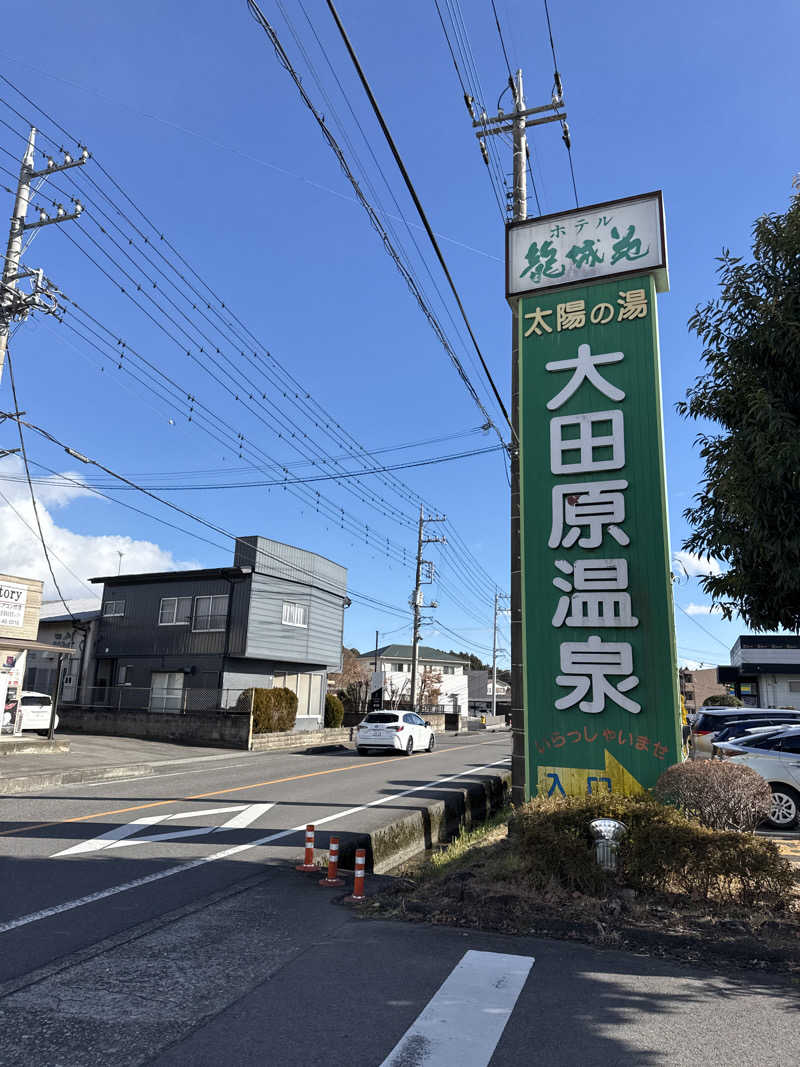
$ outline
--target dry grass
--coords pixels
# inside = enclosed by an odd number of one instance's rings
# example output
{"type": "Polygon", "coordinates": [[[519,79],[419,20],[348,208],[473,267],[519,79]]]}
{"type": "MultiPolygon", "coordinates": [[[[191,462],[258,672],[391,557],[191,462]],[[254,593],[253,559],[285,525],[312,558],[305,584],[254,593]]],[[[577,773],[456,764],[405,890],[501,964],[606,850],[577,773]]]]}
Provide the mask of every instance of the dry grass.
{"type": "Polygon", "coordinates": [[[451,845],[409,874],[398,877],[389,888],[364,906],[365,915],[504,932],[564,938],[681,959],[685,962],[750,967],[800,976],[800,889],[778,915],[772,909],[697,901],[680,894],[638,893],[617,884],[601,895],[565,889],[554,880],[543,888],[533,885],[526,874],[526,861],[508,835],[507,814],[485,827],[462,833],[451,845]]]}

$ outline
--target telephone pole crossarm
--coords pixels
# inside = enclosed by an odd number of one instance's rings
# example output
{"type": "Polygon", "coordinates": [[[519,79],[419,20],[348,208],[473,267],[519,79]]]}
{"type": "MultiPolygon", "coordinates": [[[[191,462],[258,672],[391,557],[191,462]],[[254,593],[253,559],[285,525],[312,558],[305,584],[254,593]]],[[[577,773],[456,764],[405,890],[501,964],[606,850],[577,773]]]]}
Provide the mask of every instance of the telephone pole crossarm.
{"type": "Polygon", "coordinates": [[[81,155],[75,160],[67,151],[61,164],[49,157],[47,167],[41,170],[34,170],[36,127],[31,127],[25,152],[21,164],[7,247],[0,274],[0,379],[4,366],[11,322],[15,319],[22,320],[33,310],[54,311],[54,305],[42,300],[43,295],[54,301],[54,297],[44,289],[43,271],[28,271],[20,267],[23,236],[26,231],[39,229],[44,226],[78,219],[84,208],[78,199],[73,199],[74,211],[68,213],[62,204],[56,204],[57,214],[51,217],[43,210],[39,210],[39,220],[31,223],[26,222],[31,199],[31,183],[36,178],[46,179],[50,175],[85,164],[90,157],[87,149],[82,147],[81,155]],[[16,282],[30,277],[38,278],[38,283],[30,294],[18,290],[16,282]]]}

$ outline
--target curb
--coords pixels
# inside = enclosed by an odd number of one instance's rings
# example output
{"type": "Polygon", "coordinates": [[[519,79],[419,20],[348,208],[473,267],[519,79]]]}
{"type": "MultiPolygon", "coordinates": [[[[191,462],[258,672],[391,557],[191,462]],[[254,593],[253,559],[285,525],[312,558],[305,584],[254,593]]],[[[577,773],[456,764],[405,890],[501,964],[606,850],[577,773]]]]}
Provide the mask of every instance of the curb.
{"type": "Polygon", "coordinates": [[[0,777],[0,796],[22,794],[66,785],[93,784],[124,778],[136,779],[151,776],[164,768],[192,763],[267,755],[286,754],[309,754],[348,749],[349,745],[326,743],[308,746],[298,742],[297,746],[257,751],[233,750],[223,755],[193,757],[171,760],[161,760],[148,763],[137,763],[119,766],[96,766],[38,773],[17,777],[0,777]]]}
{"type": "Polygon", "coordinates": [[[63,785],[96,783],[123,778],[141,778],[153,775],[155,771],[155,764],[132,764],[118,767],[95,767],[58,771],[54,771],[14,778],[0,778],[0,796],[28,793],[63,785]]]}
{"type": "Polygon", "coordinates": [[[467,783],[461,788],[458,782],[449,782],[446,799],[423,802],[423,806],[373,830],[356,834],[339,831],[339,870],[353,871],[356,849],[364,848],[366,852],[366,870],[373,874],[386,874],[401,864],[438,844],[449,842],[462,827],[470,828],[483,822],[492,814],[506,805],[510,798],[511,770],[486,772],[484,781],[467,783]]]}

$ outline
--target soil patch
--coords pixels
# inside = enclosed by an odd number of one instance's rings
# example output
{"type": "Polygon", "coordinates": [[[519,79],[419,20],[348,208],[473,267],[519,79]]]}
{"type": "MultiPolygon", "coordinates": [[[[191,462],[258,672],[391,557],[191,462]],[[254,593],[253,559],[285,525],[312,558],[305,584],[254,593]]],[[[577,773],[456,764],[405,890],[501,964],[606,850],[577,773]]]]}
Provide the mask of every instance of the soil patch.
{"type": "Polygon", "coordinates": [[[466,834],[423,865],[396,872],[392,883],[358,909],[366,917],[391,918],[511,934],[521,934],[571,940],[676,959],[686,963],[723,968],[734,966],[787,974],[800,984],[800,889],[796,889],[780,913],[730,904],[719,905],[676,894],[643,893],[618,885],[601,897],[566,890],[554,882],[544,890],[529,887],[506,826],[506,822],[466,834]]]}

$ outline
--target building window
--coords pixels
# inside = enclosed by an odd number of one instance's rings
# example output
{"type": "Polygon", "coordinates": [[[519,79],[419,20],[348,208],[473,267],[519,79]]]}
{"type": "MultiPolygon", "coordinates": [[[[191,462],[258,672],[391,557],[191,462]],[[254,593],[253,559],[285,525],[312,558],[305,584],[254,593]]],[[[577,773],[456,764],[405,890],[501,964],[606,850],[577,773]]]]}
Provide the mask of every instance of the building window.
{"type": "Polygon", "coordinates": [[[107,600],[103,606],[103,613],[104,617],[119,617],[124,616],[125,608],[125,600],[107,600]]]}
{"type": "Polygon", "coordinates": [[[800,681],[789,681],[789,691],[793,693],[800,693],[800,681]]]}
{"type": "Polygon", "coordinates": [[[193,630],[198,631],[224,631],[227,623],[228,595],[198,596],[195,600],[194,619],[193,630]]]}
{"type": "Polygon", "coordinates": [[[455,667],[451,665],[446,665],[442,667],[442,673],[446,675],[455,675],[455,667]]]}
{"type": "Polygon", "coordinates": [[[284,602],[282,610],[282,624],[287,625],[303,627],[307,627],[308,611],[307,606],[299,603],[284,602]]]}
{"type": "Polygon", "coordinates": [[[403,673],[405,669],[405,665],[402,663],[394,663],[392,668],[394,672],[399,673],[403,673]]]}
{"type": "Polygon", "coordinates": [[[175,625],[188,624],[191,618],[192,610],[192,597],[172,597],[160,599],[159,625],[175,625]]]}

